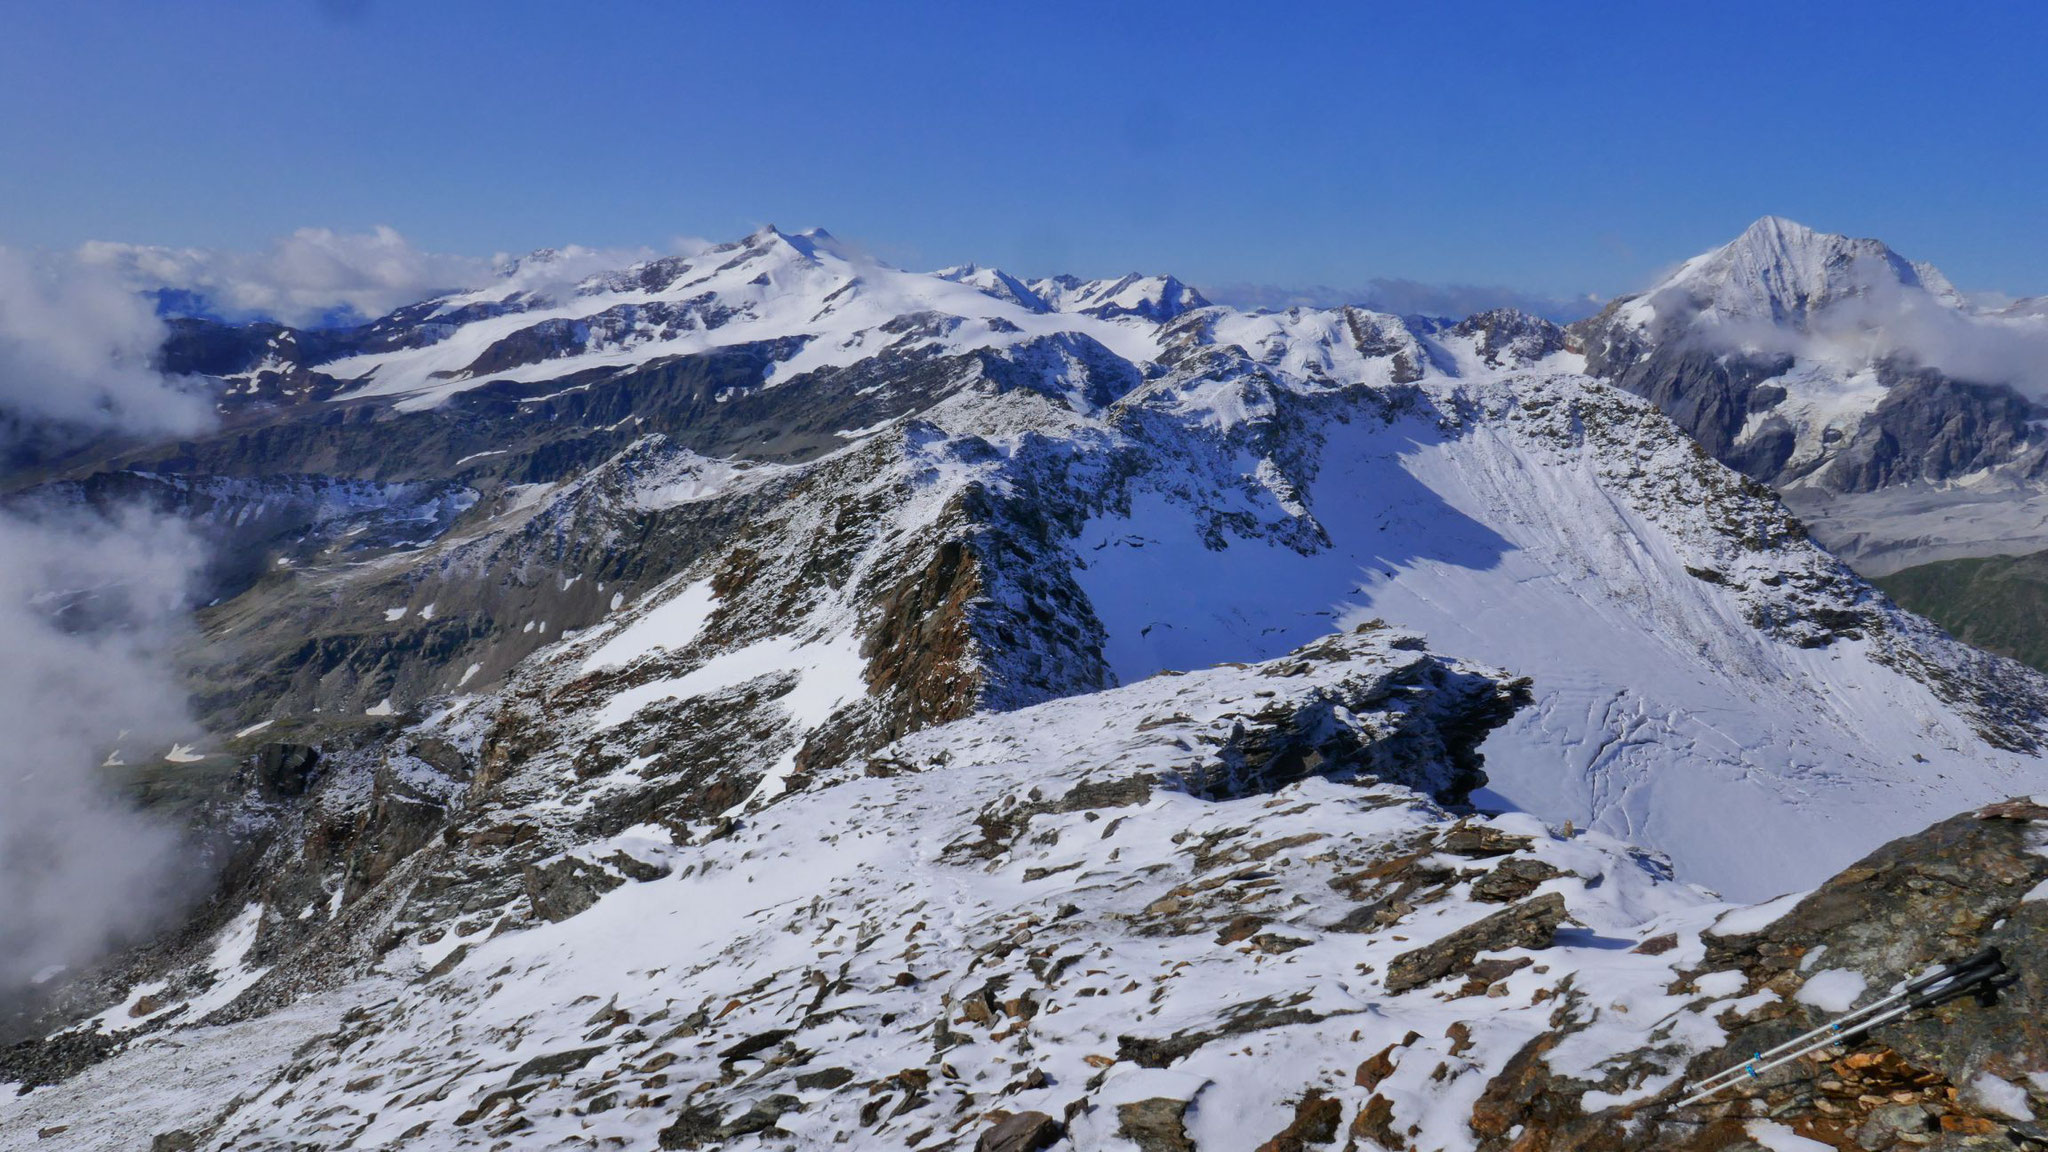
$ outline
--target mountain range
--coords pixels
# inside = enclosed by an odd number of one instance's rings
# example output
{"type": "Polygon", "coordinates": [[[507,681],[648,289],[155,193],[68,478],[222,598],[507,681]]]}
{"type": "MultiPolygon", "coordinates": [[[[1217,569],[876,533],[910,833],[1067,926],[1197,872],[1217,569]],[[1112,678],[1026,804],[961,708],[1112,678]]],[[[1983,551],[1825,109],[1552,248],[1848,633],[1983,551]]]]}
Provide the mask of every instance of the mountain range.
{"type": "Polygon", "coordinates": [[[2048,933],[2040,836],[2048,733],[2048,675],[1961,642],[1885,594],[1923,566],[2035,547],[2044,449],[2025,355],[2045,316],[2027,301],[1988,312],[1889,248],[1771,219],[1570,328],[1506,309],[1460,318],[1218,307],[1173,276],[1026,279],[973,265],[915,274],[868,260],[822,231],[776,231],[543,289],[546,251],[486,285],[339,330],[175,320],[161,366],[208,389],[218,427],[173,441],[50,441],[12,461],[6,504],[37,515],[143,506],[188,524],[210,545],[196,632],[178,655],[207,743],[111,749],[108,760],[159,811],[209,835],[209,894],[164,933],[15,995],[0,1057],[0,1145],[45,1148],[481,1147],[1307,1148],[1867,1147],[2040,1139],[2048,1082],[2036,981],[1972,1017],[1942,1016],[1816,1090],[1779,1078],[1744,1103],[1672,1111],[1679,1088],[1968,943],[2036,947],[2048,933]]]}

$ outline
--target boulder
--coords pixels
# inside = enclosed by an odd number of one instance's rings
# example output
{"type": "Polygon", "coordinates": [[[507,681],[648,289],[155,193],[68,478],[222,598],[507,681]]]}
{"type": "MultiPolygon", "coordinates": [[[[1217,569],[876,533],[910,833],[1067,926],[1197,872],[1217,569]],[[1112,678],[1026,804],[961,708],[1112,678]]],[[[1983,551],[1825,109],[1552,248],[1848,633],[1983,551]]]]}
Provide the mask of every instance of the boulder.
{"type": "Polygon", "coordinates": [[[709,1109],[701,1106],[689,1106],[679,1113],[674,1121],[656,1133],[658,1148],[665,1150],[690,1150],[717,1146],[722,1140],[717,1114],[709,1109]]]}
{"type": "Polygon", "coordinates": [[[1544,882],[1562,874],[1561,870],[1539,860],[1525,857],[1513,857],[1501,861],[1494,869],[1473,882],[1470,894],[1474,900],[1495,903],[1511,903],[1525,898],[1544,882]]]}
{"type": "Polygon", "coordinates": [[[1167,1097],[1156,1097],[1118,1105],[1119,1135],[1134,1142],[1141,1152],[1194,1152],[1195,1147],[1185,1128],[1185,1114],[1188,1107],[1188,1101],[1167,1097]]]}
{"type": "Polygon", "coordinates": [[[1064,1126],[1050,1116],[1037,1111],[1026,1111],[1011,1115],[983,1132],[975,1147],[976,1152],[1038,1152],[1058,1142],[1065,1133],[1064,1126]]]}
{"type": "Polygon", "coordinates": [[[1270,1140],[1259,1147],[1258,1152],[1303,1152],[1309,1145],[1327,1145],[1335,1141],[1343,1113],[1343,1105],[1319,1089],[1310,1089],[1297,1104],[1295,1116],[1288,1126],[1270,1140]]]}
{"type": "Polygon", "coordinates": [[[803,1110],[800,1100],[792,1095],[778,1093],[757,1101],[744,1113],[718,1128],[718,1136],[725,1138],[767,1132],[775,1128],[782,1115],[788,1112],[803,1110]]]}
{"type": "Polygon", "coordinates": [[[595,1046],[541,1055],[528,1060],[514,1071],[509,1082],[515,1084],[535,1079],[559,1075],[580,1069],[605,1050],[604,1046],[595,1046]]]}

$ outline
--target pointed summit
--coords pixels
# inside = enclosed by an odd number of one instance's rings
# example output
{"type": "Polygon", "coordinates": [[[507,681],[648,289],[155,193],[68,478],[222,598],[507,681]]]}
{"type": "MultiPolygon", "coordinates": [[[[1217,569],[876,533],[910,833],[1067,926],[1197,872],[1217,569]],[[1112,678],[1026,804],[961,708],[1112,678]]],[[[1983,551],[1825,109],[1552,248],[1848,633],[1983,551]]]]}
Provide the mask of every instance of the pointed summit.
{"type": "Polygon", "coordinates": [[[1824,233],[1783,217],[1765,215],[1732,241],[1689,262],[1645,296],[1662,318],[1686,309],[1711,322],[1761,320],[1803,329],[1814,315],[1842,301],[1907,292],[1929,294],[1954,307],[1961,297],[1932,265],[1913,264],[1878,240],[1824,233]]]}

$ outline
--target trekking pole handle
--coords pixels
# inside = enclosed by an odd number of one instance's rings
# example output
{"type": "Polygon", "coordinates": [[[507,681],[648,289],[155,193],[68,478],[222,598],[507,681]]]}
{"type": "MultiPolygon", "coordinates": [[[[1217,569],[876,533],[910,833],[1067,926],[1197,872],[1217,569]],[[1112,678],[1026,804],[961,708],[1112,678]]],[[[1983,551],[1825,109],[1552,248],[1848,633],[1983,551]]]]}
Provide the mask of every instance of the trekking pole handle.
{"type": "Polygon", "coordinates": [[[2002,960],[2000,950],[1994,946],[1985,948],[1965,959],[1953,962],[1909,982],[1903,989],[1907,992],[1916,992],[1975,968],[1997,966],[2002,960]]]}

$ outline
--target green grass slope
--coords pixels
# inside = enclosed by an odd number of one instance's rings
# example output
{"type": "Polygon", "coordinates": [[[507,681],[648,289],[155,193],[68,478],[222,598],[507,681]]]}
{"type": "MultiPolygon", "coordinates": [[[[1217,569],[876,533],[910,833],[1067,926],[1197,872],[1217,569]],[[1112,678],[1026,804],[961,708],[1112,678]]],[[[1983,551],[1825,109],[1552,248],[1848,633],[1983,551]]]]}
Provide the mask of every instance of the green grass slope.
{"type": "Polygon", "coordinates": [[[1904,569],[1874,581],[1899,604],[1938,623],[1958,639],[1978,647],[2018,659],[2038,669],[2048,670],[2048,551],[2022,556],[2003,556],[1943,561],[1904,569]]]}

